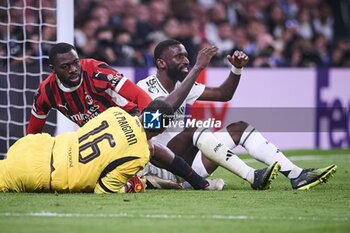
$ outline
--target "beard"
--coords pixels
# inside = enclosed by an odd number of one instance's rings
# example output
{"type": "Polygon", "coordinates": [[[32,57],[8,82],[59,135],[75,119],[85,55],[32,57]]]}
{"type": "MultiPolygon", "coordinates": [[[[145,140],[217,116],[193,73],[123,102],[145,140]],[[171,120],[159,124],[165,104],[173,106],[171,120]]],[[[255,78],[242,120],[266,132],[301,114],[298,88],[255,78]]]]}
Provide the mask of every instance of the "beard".
{"type": "Polygon", "coordinates": [[[69,80],[70,81],[66,81],[66,84],[71,87],[74,87],[79,85],[81,81],[81,79],[79,79],[79,80],[74,82],[69,80]]]}
{"type": "Polygon", "coordinates": [[[185,78],[187,76],[188,72],[181,71],[180,69],[176,68],[169,68],[167,74],[168,72],[168,76],[173,80],[182,82],[185,78]]]}
{"type": "Polygon", "coordinates": [[[81,81],[82,77],[79,75],[80,78],[76,81],[73,81],[69,79],[65,79],[57,75],[58,78],[61,82],[63,84],[67,87],[74,87],[79,85],[81,81]]]}

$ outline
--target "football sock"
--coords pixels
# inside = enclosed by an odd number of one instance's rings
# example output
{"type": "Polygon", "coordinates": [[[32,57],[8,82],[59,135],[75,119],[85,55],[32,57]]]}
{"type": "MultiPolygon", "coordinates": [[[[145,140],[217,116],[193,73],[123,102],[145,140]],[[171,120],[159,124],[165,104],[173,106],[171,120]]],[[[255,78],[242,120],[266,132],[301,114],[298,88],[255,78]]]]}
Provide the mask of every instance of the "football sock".
{"type": "Polygon", "coordinates": [[[281,173],[291,179],[298,177],[301,173],[302,169],[294,164],[287,158],[285,156],[274,144],[270,142],[259,132],[253,127],[249,125],[244,132],[241,137],[240,143],[248,152],[252,157],[268,165],[270,165],[277,161],[281,163],[281,173]]]}
{"type": "MultiPolygon", "coordinates": [[[[199,175],[204,178],[206,178],[210,176],[210,175],[207,171],[202,161],[202,157],[201,153],[197,153],[194,160],[193,161],[192,166],[191,166],[194,171],[199,175]]],[[[182,183],[183,188],[187,189],[193,187],[186,181],[182,183]]]]}
{"type": "Polygon", "coordinates": [[[175,156],[175,157],[169,168],[169,171],[176,175],[180,176],[181,177],[187,181],[194,189],[202,189],[206,188],[209,184],[204,178],[200,176],[187,164],[183,158],[179,156],[175,156]]]}
{"type": "Polygon", "coordinates": [[[227,131],[226,128],[223,130],[219,130],[221,131],[214,132],[214,136],[221,142],[225,144],[228,148],[232,150],[234,148],[237,146],[233,140],[231,136],[227,131]]]}
{"type": "Polygon", "coordinates": [[[200,128],[196,130],[193,136],[193,142],[196,147],[209,159],[226,169],[253,184],[254,176],[254,169],[250,167],[246,164],[225,145],[219,141],[209,129],[204,128],[200,128]]]}

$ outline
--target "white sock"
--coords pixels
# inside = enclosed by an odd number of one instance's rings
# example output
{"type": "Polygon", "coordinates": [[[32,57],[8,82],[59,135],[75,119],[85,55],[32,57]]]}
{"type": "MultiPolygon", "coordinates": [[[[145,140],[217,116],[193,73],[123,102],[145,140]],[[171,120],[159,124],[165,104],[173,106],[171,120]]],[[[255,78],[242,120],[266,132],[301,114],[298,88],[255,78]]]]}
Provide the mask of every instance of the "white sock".
{"type": "Polygon", "coordinates": [[[270,165],[277,161],[281,163],[281,172],[286,175],[291,179],[299,176],[302,170],[302,169],[294,164],[287,158],[285,156],[273,143],[268,142],[266,138],[263,137],[263,135],[250,125],[249,125],[241,136],[240,143],[248,152],[252,157],[268,165],[270,165]]]}
{"type": "Polygon", "coordinates": [[[254,169],[250,167],[246,164],[238,157],[233,152],[229,150],[229,148],[218,140],[209,129],[203,128],[199,128],[201,129],[197,129],[193,136],[193,143],[206,157],[219,165],[235,174],[253,184],[254,176],[254,169]]]}
{"type": "Polygon", "coordinates": [[[232,150],[233,149],[237,146],[233,140],[230,134],[228,133],[226,128],[223,128],[225,129],[215,132],[214,131],[214,136],[221,142],[225,144],[228,148],[232,150]]]}

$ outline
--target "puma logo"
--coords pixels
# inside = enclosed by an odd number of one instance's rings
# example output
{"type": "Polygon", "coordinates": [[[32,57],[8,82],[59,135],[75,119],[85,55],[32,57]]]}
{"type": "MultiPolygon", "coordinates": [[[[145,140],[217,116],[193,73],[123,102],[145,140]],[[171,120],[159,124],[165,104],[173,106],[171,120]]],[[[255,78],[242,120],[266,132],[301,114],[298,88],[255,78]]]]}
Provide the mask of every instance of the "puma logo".
{"type": "Polygon", "coordinates": [[[66,102],[64,105],[58,104],[58,107],[63,108],[67,111],[68,111],[68,109],[66,105],[68,104],[66,102]]]}
{"type": "Polygon", "coordinates": [[[228,161],[228,159],[230,159],[234,154],[232,151],[228,150],[227,153],[226,157],[226,161],[228,161]]]}
{"type": "Polygon", "coordinates": [[[95,75],[96,79],[101,72],[99,70],[98,73],[95,75]]]}

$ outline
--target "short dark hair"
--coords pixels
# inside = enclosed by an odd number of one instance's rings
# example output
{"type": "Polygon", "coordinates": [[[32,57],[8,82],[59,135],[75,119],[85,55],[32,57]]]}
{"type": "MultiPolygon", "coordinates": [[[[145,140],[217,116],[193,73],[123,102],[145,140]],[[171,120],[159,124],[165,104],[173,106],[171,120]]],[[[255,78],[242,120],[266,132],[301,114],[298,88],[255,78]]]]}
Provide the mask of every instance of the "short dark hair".
{"type": "Polygon", "coordinates": [[[160,57],[163,53],[166,50],[171,46],[175,45],[179,45],[182,43],[178,41],[173,39],[167,39],[169,40],[165,40],[159,43],[158,44],[155,48],[154,53],[154,63],[156,66],[156,62],[160,57]]]}
{"type": "MultiPolygon", "coordinates": [[[[147,112],[155,112],[158,110],[161,114],[163,121],[165,124],[166,125],[168,125],[171,120],[173,119],[174,115],[174,110],[172,106],[169,103],[165,102],[163,98],[158,98],[154,100],[147,106],[147,107],[143,109],[142,113],[147,112]]],[[[156,131],[161,130],[164,128],[164,125],[162,125],[163,128],[159,129],[144,129],[147,131],[156,131]]]]}
{"type": "Polygon", "coordinates": [[[76,52],[76,49],[73,45],[66,43],[61,42],[63,43],[58,43],[52,47],[49,53],[49,63],[52,65],[54,65],[57,55],[58,54],[66,53],[72,50],[75,50],[76,52]]]}

